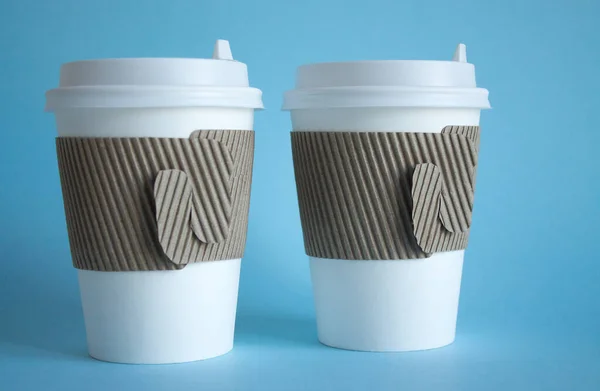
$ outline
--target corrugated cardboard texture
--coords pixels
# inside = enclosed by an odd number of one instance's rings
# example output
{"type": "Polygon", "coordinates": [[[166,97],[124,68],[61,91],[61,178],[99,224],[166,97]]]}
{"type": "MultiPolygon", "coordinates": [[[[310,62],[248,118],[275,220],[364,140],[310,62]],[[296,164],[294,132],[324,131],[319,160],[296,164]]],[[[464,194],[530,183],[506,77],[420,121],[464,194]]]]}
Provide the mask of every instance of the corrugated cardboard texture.
{"type": "Polygon", "coordinates": [[[307,255],[324,258],[365,260],[426,258],[433,252],[463,249],[467,246],[473,201],[474,181],[479,135],[479,127],[447,126],[441,133],[341,132],[292,132],[292,147],[305,247],[307,255]],[[432,165],[419,166],[425,162],[432,165]]]}
{"type": "Polygon", "coordinates": [[[189,139],[167,138],[57,138],[57,150],[73,263],[77,269],[107,271],[170,270],[183,268],[186,263],[241,258],[245,248],[254,145],[254,132],[234,130],[195,131],[189,139]],[[185,179],[185,191],[176,185],[169,187],[171,193],[161,193],[161,185],[155,183],[159,174],[169,181],[176,178],[185,179]],[[172,205],[165,205],[167,199],[177,201],[180,208],[171,209],[172,205]],[[173,170],[183,173],[170,179],[173,170]],[[159,225],[162,229],[159,242],[159,225]],[[155,189],[158,196],[155,201],[155,189]]]}

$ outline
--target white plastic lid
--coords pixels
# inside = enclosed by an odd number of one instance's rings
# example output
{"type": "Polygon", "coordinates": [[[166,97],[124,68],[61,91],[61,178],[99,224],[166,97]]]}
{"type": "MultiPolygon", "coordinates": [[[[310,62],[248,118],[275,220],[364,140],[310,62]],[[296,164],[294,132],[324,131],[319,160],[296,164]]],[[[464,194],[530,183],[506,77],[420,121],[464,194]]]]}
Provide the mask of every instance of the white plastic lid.
{"type": "Polygon", "coordinates": [[[452,61],[395,60],[385,61],[367,61],[320,63],[301,66],[297,69],[296,89],[284,93],[283,110],[326,108],[373,107],[425,107],[474,108],[485,109],[490,108],[487,90],[476,86],[474,65],[467,63],[465,45],[459,43],[452,61]]]}
{"type": "Polygon", "coordinates": [[[263,109],[262,92],[258,89],[249,87],[247,67],[244,63],[233,60],[228,40],[217,40],[212,59],[170,58],[133,58],[90,60],[67,63],[61,66],[59,87],[46,92],[46,111],[69,108],[122,108],[145,107],[223,107],[263,109]]]}

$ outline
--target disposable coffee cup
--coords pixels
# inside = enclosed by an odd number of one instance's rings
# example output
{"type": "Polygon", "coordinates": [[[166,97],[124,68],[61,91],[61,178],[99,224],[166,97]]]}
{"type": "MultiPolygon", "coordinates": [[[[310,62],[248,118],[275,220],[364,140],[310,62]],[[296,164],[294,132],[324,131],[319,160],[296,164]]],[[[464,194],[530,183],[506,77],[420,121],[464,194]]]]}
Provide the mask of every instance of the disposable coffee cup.
{"type": "MultiPolygon", "coordinates": [[[[480,110],[489,108],[488,90],[476,87],[474,66],[466,61],[466,47],[460,44],[452,61],[366,61],[311,64],[298,67],[295,89],[285,93],[283,109],[291,112],[293,132],[405,132],[440,133],[447,125],[479,126],[480,110]]],[[[464,254],[464,250],[433,253],[429,258],[413,259],[360,260],[309,257],[319,339],[323,344],[339,348],[363,351],[406,351],[432,349],[454,342],[464,254]]]]}
{"type": "MultiPolygon", "coordinates": [[[[46,110],[54,112],[59,137],[101,138],[188,138],[196,130],[253,130],[254,109],[262,109],[261,90],[249,87],[247,68],[244,63],[234,61],[227,41],[218,39],[212,59],[179,58],[146,58],[106,59],[66,63],[60,69],[60,87],[47,92],[46,110]]],[[[118,271],[78,270],[79,281],[89,354],[96,359],[113,362],[144,364],[178,363],[210,358],[225,354],[232,349],[237,302],[241,259],[227,259],[188,264],[180,270],[118,271]]],[[[97,173],[89,172],[91,178],[97,173]]]]}

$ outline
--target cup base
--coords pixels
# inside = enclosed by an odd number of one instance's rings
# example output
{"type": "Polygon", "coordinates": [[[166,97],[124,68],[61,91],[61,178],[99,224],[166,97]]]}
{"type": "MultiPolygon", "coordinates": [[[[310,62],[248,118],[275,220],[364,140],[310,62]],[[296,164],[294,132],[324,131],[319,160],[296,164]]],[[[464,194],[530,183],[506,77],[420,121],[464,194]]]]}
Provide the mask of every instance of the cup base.
{"type": "Polygon", "coordinates": [[[202,360],[222,355],[233,349],[233,342],[241,259],[205,262],[187,265],[183,270],[166,271],[103,272],[84,270],[78,271],[89,353],[93,358],[103,361],[133,364],[170,364],[202,360]]]}
{"type": "Polygon", "coordinates": [[[137,362],[139,361],[124,360],[118,357],[108,357],[101,354],[96,355],[90,351],[88,352],[90,357],[96,360],[106,362],[119,364],[142,365],[159,365],[180,364],[205,360],[222,356],[229,353],[233,350],[233,342],[230,347],[222,351],[216,351],[212,353],[201,356],[193,357],[186,359],[180,358],[174,361],[169,361],[159,360],[155,362],[146,360],[137,362]]]}
{"type": "Polygon", "coordinates": [[[310,267],[314,293],[319,341],[325,345],[348,350],[382,352],[395,352],[433,349],[451,344],[455,338],[456,324],[464,250],[432,254],[431,258],[408,260],[371,260],[365,261],[315,258],[310,256],[310,267]]]}
{"type": "Polygon", "coordinates": [[[335,344],[322,340],[319,336],[319,342],[324,345],[332,348],[351,351],[369,352],[386,353],[402,352],[421,351],[437,349],[445,347],[450,345],[454,343],[455,339],[456,338],[452,338],[449,342],[442,342],[439,344],[433,344],[427,347],[423,347],[421,346],[412,348],[405,346],[403,346],[396,348],[389,346],[378,348],[373,346],[361,348],[360,346],[336,346],[335,344]]]}

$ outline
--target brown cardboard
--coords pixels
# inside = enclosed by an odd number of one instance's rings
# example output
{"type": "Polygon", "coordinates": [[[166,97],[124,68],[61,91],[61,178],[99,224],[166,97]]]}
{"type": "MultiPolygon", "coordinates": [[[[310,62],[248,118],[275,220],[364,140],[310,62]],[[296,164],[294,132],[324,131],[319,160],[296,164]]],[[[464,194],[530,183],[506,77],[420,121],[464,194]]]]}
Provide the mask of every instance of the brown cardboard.
{"type": "Polygon", "coordinates": [[[474,176],[477,157],[478,127],[464,127],[448,126],[438,133],[344,132],[292,131],[292,144],[301,218],[307,255],[324,258],[368,260],[387,259],[412,259],[428,257],[432,252],[463,249],[467,246],[473,199],[474,176]],[[427,184],[426,188],[415,189],[413,181],[420,185],[427,184]],[[425,162],[432,165],[419,166],[425,162]]]}
{"type": "MultiPolygon", "coordinates": [[[[154,194],[156,205],[156,215],[158,235],[158,239],[164,252],[171,261],[177,264],[184,264],[186,259],[188,259],[191,251],[189,246],[184,244],[190,243],[194,240],[194,236],[191,223],[191,219],[192,209],[192,187],[185,172],[178,170],[163,170],[157,175],[154,186],[154,194]]],[[[198,235],[198,239],[201,240],[202,235],[198,235]]]]}
{"type": "Polygon", "coordinates": [[[235,130],[195,131],[189,139],[164,138],[57,138],[57,151],[71,248],[74,266],[80,269],[107,271],[170,270],[183,268],[186,263],[241,258],[245,247],[255,132],[235,130]],[[179,205],[190,212],[188,216],[172,216],[168,206],[162,205],[170,195],[162,194],[155,200],[155,182],[159,175],[168,180],[185,179],[176,190],[179,205]],[[189,234],[176,245],[172,245],[173,232],[189,234]],[[178,174],[170,179],[169,174],[178,174]],[[167,248],[164,252],[161,243],[167,248]]]}

